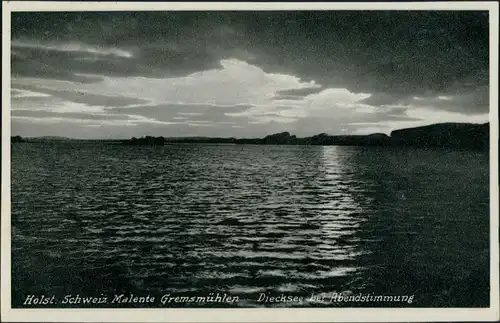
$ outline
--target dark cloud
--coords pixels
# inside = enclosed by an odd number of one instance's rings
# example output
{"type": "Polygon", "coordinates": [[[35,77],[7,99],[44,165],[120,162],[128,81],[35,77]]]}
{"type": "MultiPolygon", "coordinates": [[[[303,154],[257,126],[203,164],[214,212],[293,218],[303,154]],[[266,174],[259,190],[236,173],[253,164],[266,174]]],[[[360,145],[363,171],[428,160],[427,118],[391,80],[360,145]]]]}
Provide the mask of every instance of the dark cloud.
{"type": "Polygon", "coordinates": [[[76,76],[68,65],[64,66],[59,64],[57,60],[42,61],[36,58],[30,58],[23,55],[16,51],[11,58],[11,72],[13,77],[19,77],[17,76],[27,77],[46,78],[58,80],[77,82],[83,83],[92,82],[98,82],[102,78],[77,75],[76,76]]]}
{"type": "Polygon", "coordinates": [[[45,106],[50,106],[54,101],[54,99],[50,97],[46,96],[34,96],[36,97],[28,96],[21,96],[17,97],[12,97],[11,100],[11,110],[26,109],[26,106],[31,107],[36,107],[36,110],[43,110],[44,105],[45,106]]]}
{"type": "MultiPolygon", "coordinates": [[[[155,48],[145,46],[142,50],[137,59],[143,62],[147,62],[148,66],[152,66],[155,70],[156,67],[156,73],[160,72],[161,74],[171,76],[169,77],[182,76],[204,70],[215,69],[220,69],[222,67],[219,61],[221,57],[213,55],[205,50],[193,51],[189,49],[163,48],[159,47],[155,48]]],[[[151,76],[146,74],[145,76],[151,76]]]]}
{"type": "Polygon", "coordinates": [[[400,103],[400,101],[408,97],[407,95],[398,95],[390,93],[384,92],[378,92],[373,94],[369,97],[359,102],[366,104],[375,106],[379,106],[391,104],[396,104],[400,103]]]}
{"type": "MultiPolygon", "coordinates": [[[[131,60],[111,58],[99,63],[71,63],[71,67],[81,71],[87,68],[91,71],[113,74],[144,75],[148,71],[178,75],[216,67],[220,59],[234,53],[252,53],[255,63],[269,71],[278,71],[313,79],[326,86],[345,87],[353,91],[368,92],[386,92],[409,95],[448,90],[451,85],[456,86],[479,70],[488,70],[488,13],[477,11],[279,11],[275,12],[143,12],[71,13],[14,13],[12,21],[13,39],[36,39],[42,42],[59,42],[78,41],[96,46],[116,47],[136,53],[131,60]]],[[[488,77],[478,79],[479,87],[488,83],[488,77]]]]}
{"type": "Polygon", "coordinates": [[[202,70],[221,68],[219,58],[205,52],[195,52],[170,48],[143,46],[129,57],[98,53],[99,49],[106,54],[107,48],[89,48],[95,52],[84,52],[85,48],[81,48],[81,51],[67,51],[61,43],[55,44],[48,48],[39,47],[35,44],[20,42],[13,42],[12,47],[17,54],[16,63],[13,68],[17,75],[24,76],[34,76],[66,80],[89,80],[89,77],[76,76],[73,74],[92,74],[123,77],[132,76],[157,77],[168,77],[182,76],[202,70]],[[71,73],[65,72],[70,69],[71,73]]]}
{"type": "Polygon", "coordinates": [[[320,86],[316,87],[313,87],[297,89],[291,89],[279,91],[276,92],[274,98],[279,100],[280,99],[301,99],[309,95],[321,92],[324,89],[320,86]]]}
{"type": "Polygon", "coordinates": [[[130,116],[126,115],[108,114],[77,113],[71,113],[51,112],[43,111],[21,110],[12,111],[12,117],[24,117],[47,118],[56,118],[69,119],[92,120],[98,121],[103,120],[135,120],[130,116]]]}
{"type": "Polygon", "coordinates": [[[123,96],[113,96],[99,95],[86,92],[77,91],[77,92],[61,90],[54,90],[42,87],[29,85],[24,85],[14,84],[14,88],[18,89],[41,93],[50,95],[60,99],[92,106],[119,107],[147,103],[148,101],[135,98],[131,98],[123,96]]]}
{"type": "Polygon", "coordinates": [[[472,90],[450,96],[442,95],[444,96],[423,97],[421,98],[417,97],[407,100],[400,101],[403,105],[412,105],[410,106],[433,108],[438,110],[442,110],[470,115],[481,113],[488,113],[489,109],[489,87],[484,86],[482,87],[478,87],[472,90]]]}
{"type": "Polygon", "coordinates": [[[197,105],[183,104],[161,104],[163,105],[139,106],[131,108],[116,108],[112,109],[113,113],[139,115],[149,118],[153,118],[157,120],[173,122],[204,121],[208,120],[213,123],[222,122],[234,121],[238,119],[237,117],[231,117],[226,115],[226,113],[236,113],[243,112],[251,108],[251,105],[220,106],[201,104],[197,105]]]}

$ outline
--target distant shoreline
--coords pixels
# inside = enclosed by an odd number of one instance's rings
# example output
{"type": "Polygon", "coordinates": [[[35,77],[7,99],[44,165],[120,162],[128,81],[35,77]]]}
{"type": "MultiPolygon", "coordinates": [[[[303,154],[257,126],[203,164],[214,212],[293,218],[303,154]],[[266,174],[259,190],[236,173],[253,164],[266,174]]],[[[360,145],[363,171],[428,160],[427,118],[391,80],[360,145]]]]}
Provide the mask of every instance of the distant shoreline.
{"type": "Polygon", "coordinates": [[[197,144],[258,145],[311,145],[334,146],[382,146],[405,147],[420,147],[425,148],[429,147],[483,150],[489,150],[489,123],[480,124],[460,123],[441,123],[426,126],[396,130],[391,132],[390,136],[380,133],[365,135],[329,135],[324,133],[309,137],[299,138],[287,132],[283,132],[267,136],[263,138],[247,138],[239,139],[231,137],[227,138],[199,137],[170,138],[149,136],[122,140],[118,139],[74,139],[58,137],[23,138],[19,136],[11,137],[11,143],[22,142],[32,143],[49,142],[78,142],[112,144],[135,146],[153,146],[173,144],[197,144]]]}

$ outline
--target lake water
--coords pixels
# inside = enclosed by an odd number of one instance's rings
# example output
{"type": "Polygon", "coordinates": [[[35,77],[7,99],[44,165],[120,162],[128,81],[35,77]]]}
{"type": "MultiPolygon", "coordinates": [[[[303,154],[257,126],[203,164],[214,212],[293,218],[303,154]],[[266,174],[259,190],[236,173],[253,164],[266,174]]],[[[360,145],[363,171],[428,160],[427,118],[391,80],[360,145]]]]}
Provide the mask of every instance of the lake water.
{"type": "MultiPolygon", "coordinates": [[[[417,149],[319,146],[181,145],[150,147],[68,143],[54,144],[20,144],[12,144],[12,294],[14,307],[22,306],[27,294],[53,296],[60,300],[66,295],[95,296],[122,293],[141,295],[203,295],[217,292],[239,297],[239,302],[231,304],[171,304],[167,306],[284,306],[284,304],[257,303],[260,294],[304,296],[305,302],[285,306],[472,307],[489,306],[489,155],[484,153],[417,149]],[[415,295],[412,303],[324,303],[307,301],[307,295],[334,294],[415,295]]],[[[156,304],[127,304],[122,306],[164,306],[156,304]]]]}

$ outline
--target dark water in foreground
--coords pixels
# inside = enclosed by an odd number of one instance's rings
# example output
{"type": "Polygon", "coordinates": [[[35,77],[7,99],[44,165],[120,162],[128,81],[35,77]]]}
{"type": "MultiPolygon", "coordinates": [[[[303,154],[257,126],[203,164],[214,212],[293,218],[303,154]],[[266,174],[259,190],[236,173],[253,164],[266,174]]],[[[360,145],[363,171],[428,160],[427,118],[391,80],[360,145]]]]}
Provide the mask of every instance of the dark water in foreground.
{"type": "Polygon", "coordinates": [[[468,307],[489,306],[489,171],[488,154],[440,150],[306,146],[257,146],[185,145],[157,147],[133,147],[91,144],[12,144],[12,271],[13,307],[20,307],[28,294],[52,296],[60,303],[65,295],[100,296],[121,293],[157,296],[156,304],[106,304],[105,307],[163,306],[284,306],[256,301],[261,294],[303,296],[304,302],[285,306],[468,307]],[[308,301],[309,294],[330,295],[334,292],[381,295],[414,295],[413,303],[317,303],[308,301]],[[239,297],[239,303],[227,304],[174,303],[163,305],[158,301],[163,294],[190,296],[217,293],[239,297]]]}

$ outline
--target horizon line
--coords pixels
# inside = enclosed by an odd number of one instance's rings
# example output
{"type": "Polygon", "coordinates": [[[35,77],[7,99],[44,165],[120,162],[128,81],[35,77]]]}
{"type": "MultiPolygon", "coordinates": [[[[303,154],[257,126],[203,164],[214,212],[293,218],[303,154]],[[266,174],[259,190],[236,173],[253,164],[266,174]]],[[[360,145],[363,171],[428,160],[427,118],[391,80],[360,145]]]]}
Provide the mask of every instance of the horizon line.
{"type": "Polygon", "coordinates": [[[58,138],[76,140],[97,140],[101,141],[110,140],[116,141],[121,140],[129,140],[132,138],[136,138],[138,139],[147,137],[147,136],[155,138],[163,137],[165,139],[202,138],[209,138],[232,139],[262,139],[268,136],[279,134],[287,133],[291,136],[295,136],[297,138],[306,138],[316,136],[323,134],[330,136],[350,136],[352,137],[357,136],[384,135],[388,137],[391,137],[392,132],[400,130],[408,129],[412,129],[426,127],[435,125],[452,124],[459,124],[482,125],[489,124],[490,121],[486,122],[443,122],[427,124],[422,126],[411,127],[405,128],[400,128],[391,130],[389,134],[381,132],[378,132],[366,134],[330,134],[325,132],[321,132],[316,134],[307,136],[299,137],[295,135],[289,131],[284,131],[263,135],[263,137],[235,137],[231,136],[227,137],[217,136],[205,136],[201,135],[183,136],[171,136],[167,137],[163,136],[144,135],[139,137],[133,136],[126,138],[79,138],[63,136],[53,135],[33,136],[29,136],[15,135],[11,134],[10,138],[18,136],[22,138],[30,139],[45,138],[58,138]]]}

